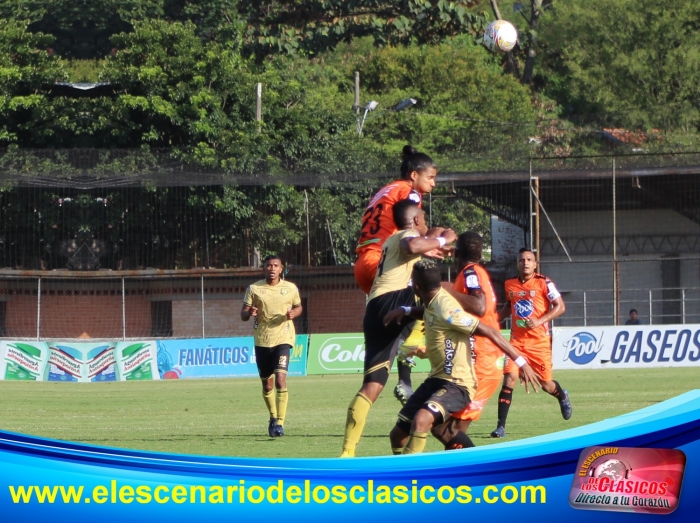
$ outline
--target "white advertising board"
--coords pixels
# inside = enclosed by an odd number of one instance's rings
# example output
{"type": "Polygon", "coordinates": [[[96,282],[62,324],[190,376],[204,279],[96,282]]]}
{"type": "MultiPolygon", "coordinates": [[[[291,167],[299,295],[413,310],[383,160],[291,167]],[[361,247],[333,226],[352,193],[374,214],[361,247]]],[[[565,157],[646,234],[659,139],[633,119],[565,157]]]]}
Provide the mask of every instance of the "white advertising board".
{"type": "Polygon", "coordinates": [[[555,369],[626,368],[700,366],[700,324],[687,324],[685,325],[650,325],[594,327],[561,327],[553,329],[553,365],[555,369]]]}

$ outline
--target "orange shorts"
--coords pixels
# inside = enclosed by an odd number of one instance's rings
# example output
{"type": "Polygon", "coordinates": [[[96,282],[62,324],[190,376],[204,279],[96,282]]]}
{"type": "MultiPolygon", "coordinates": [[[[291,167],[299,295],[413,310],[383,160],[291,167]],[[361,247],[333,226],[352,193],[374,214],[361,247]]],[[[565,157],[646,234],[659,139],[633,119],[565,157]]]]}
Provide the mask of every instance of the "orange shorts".
{"type": "Polygon", "coordinates": [[[358,256],[358,258],[354,266],[354,276],[357,283],[364,293],[368,295],[370,292],[381,258],[381,250],[366,250],[358,256]]]}
{"type": "MultiPolygon", "coordinates": [[[[552,365],[552,355],[550,347],[544,348],[526,348],[513,345],[527,361],[537,375],[544,381],[551,381],[553,378],[552,365]]],[[[511,373],[517,373],[520,371],[515,363],[506,355],[504,369],[504,374],[511,373]]]]}
{"type": "Polygon", "coordinates": [[[463,410],[451,414],[452,417],[462,420],[471,420],[475,421],[479,419],[483,409],[487,402],[494,393],[501,388],[502,381],[501,377],[498,378],[478,379],[477,389],[473,399],[470,402],[463,410]]]}

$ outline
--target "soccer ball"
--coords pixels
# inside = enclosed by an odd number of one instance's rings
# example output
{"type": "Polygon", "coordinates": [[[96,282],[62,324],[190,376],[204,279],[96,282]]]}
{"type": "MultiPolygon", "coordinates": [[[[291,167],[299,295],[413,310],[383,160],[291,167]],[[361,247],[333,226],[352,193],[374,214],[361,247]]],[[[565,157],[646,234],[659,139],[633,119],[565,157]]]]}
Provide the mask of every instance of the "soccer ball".
{"type": "Polygon", "coordinates": [[[510,22],[503,20],[497,20],[490,23],[485,30],[483,38],[484,45],[491,51],[499,51],[507,52],[513,49],[517,42],[518,36],[517,30],[510,22]]]}

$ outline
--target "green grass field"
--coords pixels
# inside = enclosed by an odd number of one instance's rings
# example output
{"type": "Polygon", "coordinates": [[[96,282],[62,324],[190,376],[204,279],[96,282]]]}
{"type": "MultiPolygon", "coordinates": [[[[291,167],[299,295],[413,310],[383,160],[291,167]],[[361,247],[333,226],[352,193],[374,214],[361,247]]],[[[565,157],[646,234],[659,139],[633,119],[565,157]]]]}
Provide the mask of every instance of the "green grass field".
{"type": "MultiPolygon", "coordinates": [[[[267,416],[257,379],[231,379],[147,382],[94,383],[86,384],[0,381],[0,429],[51,438],[105,446],[187,454],[263,457],[336,457],[341,449],[347,405],[360,386],[361,375],[289,377],[290,402],[285,437],[273,440],[267,437],[267,416]]],[[[558,371],[555,376],[571,395],[574,413],[568,422],[562,421],[557,402],[545,393],[526,395],[522,387],[516,389],[508,423],[508,441],[559,431],[627,413],[665,400],[700,386],[700,367],[689,368],[621,369],[558,371]]],[[[358,448],[358,456],[390,455],[388,435],[400,406],[391,393],[397,377],[393,374],[387,388],[370,413],[364,436],[358,448]]],[[[496,422],[496,398],[492,398],[479,422],[473,423],[469,433],[477,446],[500,443],[489,436],[496,422]]],[[[437,451],[443,448],[431,438],[426,451],[437,451]]],[[[414,375],[414,386],[423,380],[425,375],[414,375]]]]}

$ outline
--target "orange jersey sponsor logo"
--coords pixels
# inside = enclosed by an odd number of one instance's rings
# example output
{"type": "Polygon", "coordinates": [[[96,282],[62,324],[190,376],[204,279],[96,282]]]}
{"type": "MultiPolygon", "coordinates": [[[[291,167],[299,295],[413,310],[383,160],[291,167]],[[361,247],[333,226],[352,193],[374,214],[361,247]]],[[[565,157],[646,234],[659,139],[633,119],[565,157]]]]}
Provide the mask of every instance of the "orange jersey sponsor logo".
{"type": "Polygon", "coordinates": [[[544,276],[536,274],[529,280],[523,283],[517,278],[508,279],[505,283],[506,299],[510,302],[512,322],[511,331],[511,340],[516,346],[525,341],[531,342],[535,345],[550,346],[550,330],[548,322],[534,329],[529,329],[526,324],[526,320],[530,318],[534,319],[539,318],[549,311],[551,303],[560,296],[553,282],[544,276]]]}

